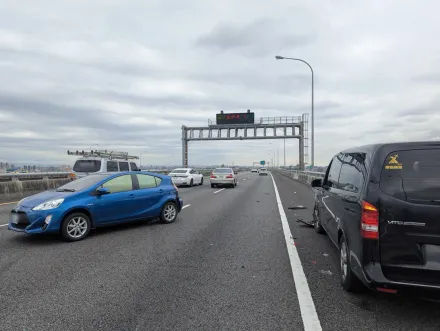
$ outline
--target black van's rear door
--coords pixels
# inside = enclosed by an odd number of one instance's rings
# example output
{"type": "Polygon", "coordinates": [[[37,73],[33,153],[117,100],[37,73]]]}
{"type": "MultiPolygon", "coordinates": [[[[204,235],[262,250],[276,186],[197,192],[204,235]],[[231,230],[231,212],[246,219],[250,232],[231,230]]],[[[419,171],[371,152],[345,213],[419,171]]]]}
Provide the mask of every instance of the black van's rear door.
{"type": "Polygon", "coordinates": [[[398,281],[409,281],[440,284],[440,149],[436,148],[422,149],[400,150],[389,153],[384,162],[380,180],[380,190],[385,193],[381,195],[379,208],[380,214],[379,240],[380,246],[381,262],[384,274],[390,279],[398,281]]]}

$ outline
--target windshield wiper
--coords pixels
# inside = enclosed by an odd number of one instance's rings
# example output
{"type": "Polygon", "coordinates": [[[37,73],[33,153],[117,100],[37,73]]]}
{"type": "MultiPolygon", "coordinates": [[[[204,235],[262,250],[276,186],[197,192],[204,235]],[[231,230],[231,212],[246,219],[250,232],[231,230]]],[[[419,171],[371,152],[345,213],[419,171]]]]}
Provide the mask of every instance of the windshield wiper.
{"type": "Polygon", "coordinates": [[[75,189],[58,189],[55,191],[60,192],[75,192],[75,189]]]}

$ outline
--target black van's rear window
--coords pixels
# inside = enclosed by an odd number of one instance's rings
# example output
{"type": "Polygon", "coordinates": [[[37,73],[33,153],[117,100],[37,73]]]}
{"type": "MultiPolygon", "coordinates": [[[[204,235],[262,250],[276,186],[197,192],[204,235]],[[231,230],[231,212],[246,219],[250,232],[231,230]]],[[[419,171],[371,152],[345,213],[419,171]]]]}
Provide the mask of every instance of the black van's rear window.
{"type": "Polygon", "coordinates": [[[100,170],[101,166],[101,160],[77,160],[73,167],[73,171],[78,172],[96,172],[100,170]]]}
{"type": "Polygon", "coordinates": [[[422,149],[418,150],[397,151],[388,155],[383,166],[380,184],[381,190],[390,195],[402,200],[415,203],[432,204],[440,204],[440,149],[422,149]]]}

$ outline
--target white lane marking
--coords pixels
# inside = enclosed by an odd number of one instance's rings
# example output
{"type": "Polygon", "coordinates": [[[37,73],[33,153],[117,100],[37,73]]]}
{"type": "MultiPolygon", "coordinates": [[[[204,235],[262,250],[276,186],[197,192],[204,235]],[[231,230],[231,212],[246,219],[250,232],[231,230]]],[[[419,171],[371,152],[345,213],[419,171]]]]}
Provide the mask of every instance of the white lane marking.
{"type": "Polygon", "coordinates": [[[245,180],[244,178],[243,181],[245,180]]]}
{"type": "Polygon", "coordinates": [[[18,203],[18,201],[14,201],[16,202],[1,203],[0,202],[0,206],[14,204],[18,203]]]}
{"type": "Polygon", "coordinates": [[[293,239],[287,219],[275,181],[272,175],[270,173],[273,183],[277,202],[282,225],[289,257],[299,304],[303,323],[305,331],[321,331],[322,329],[316,310],[311,294],[310,290],[298,253],[295,243],[293,239]]]}
{"type": "Polygon", "coordinates": [[[182,208],[182,210],[192,205],[188,204],[186,206],[185,204],[182,208]]]}
{"type": "Polygon", "coordinates": [[[7,226],[9,224],[1,224],[0,227],[7,226]]]}
{"type": "Polygon", "coordinates": [[[221,189],[214,192],[213,193],[215,194],[220,192],[226,189],[224,188],[221,189]]]}

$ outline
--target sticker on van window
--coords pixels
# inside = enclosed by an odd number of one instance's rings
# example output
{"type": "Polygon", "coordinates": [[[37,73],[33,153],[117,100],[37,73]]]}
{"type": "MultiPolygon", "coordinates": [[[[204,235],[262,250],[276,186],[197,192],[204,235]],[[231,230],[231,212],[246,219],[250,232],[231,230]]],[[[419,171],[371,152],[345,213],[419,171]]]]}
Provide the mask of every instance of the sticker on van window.
{"type": "Polygon", "coordinates": [[[389,156],[387,164],[385,167],[385,169],[390,170],[398,170],[402,169],[403,165],[398,160],[398,154],[393,155],[389,156]]]}

